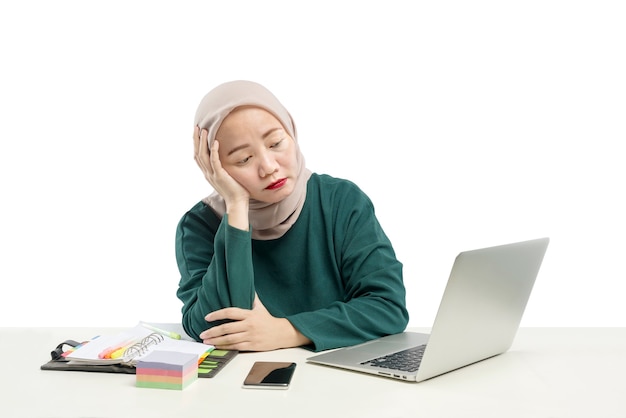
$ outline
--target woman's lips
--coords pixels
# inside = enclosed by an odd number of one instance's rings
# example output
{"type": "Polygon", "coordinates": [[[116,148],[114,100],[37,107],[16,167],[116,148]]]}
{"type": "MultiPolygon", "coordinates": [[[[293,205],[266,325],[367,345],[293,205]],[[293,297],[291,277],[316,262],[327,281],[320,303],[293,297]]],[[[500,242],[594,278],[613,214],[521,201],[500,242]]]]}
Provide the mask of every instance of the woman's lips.
{"type": "Polygon", "coordinates": [[[284,186],[287,181],[286,177],[273,183],[266,187],[267,190],[273,190],[278,189],[284,186]]]}

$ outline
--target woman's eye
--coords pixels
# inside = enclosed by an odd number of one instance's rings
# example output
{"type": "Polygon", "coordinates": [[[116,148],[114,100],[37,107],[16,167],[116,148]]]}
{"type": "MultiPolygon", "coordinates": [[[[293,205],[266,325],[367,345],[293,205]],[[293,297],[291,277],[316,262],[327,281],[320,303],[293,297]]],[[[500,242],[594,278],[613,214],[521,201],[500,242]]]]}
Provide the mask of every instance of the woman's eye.
{"type": "Polygon", "coordinates": [[[247,163],[250,159],[250,157],[247,157],[237,162],[238,165],[243,165],[247,163]]]}
{"type": "Polygon", "coordinates": [[[275,148],[281,145],[281,143],[285,140],[283,139],[285,138],[281,139],[270,146],[270,148],[275,148]]]}

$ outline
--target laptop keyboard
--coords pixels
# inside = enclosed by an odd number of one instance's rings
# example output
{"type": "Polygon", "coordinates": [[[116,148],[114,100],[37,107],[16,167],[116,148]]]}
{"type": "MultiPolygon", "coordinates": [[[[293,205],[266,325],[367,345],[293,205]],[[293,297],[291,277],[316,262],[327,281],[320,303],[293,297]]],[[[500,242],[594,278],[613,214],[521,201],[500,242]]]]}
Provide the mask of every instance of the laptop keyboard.
{"type": "Polygon", "coordinates": [[[426,345],[422,345],[416,347],[394,353],[363,362],[360,364],[409,372],[414,372],[418,370],[426,345]]]}

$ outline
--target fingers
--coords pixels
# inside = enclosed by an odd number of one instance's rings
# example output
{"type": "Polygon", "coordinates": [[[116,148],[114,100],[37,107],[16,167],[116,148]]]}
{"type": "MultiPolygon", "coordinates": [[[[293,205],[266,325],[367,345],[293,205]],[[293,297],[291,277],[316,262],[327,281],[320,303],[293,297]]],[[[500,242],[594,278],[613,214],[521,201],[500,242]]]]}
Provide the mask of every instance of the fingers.
{"type": "Polygon", "coordinates": [[[250,342],[245,340],[245,338],[242,338],[242,334],[232,334],[219,337],[202,340],[204,344],[212,345],[218,349],[227,350],[248,351],[252,351],[250,342]]]}
{"type": "Polygon", "coordinates": [[[194,127],[193,135],[194,149],[194,156],[198,155],[199,149],[200,133],[200,129],[197,125],[195,126],[194,127]]]}
{"type": "Polygon", "coordinates": [[[214,140],[211,146],[210,155],[210,161],[211,169],[215,172],[223,167],[221,167],[221,162],[219,158],[219,141],[215,140],[214,140]]]}
{"type": "Polygon", "coordinates": [[[214,345],[221,344],[234,344],[239,342],[243,334],[240,334],[246,330],[246,326],[240,322],[248,317],[250,311],[237,308],[225,308],[220,310],[212,312],[205,316],[205,320],[210,322],[215,321],[228,319],[233,321],[217,326],[215,326],[202,332],[199,336],[206,343],[214,345]]]}
{"type": "Polygon", "coordinates": [[[195,125],[193,134],[194,148],[194,158],[196,162],[201,169],[205,174],[205,176],[212,174],[212,169],[211,165],[210,154],[208,146],[208,131],[205,129],[201,129],[195,125]]]}
{"type": "Polygon", "coordinates": [[[238,321],[245,319],[249,316],[250,311],[233,307],[228,308],[224,308],[210,313],[205,316],[205,320],[209,322],[228,319],[238,321]]]}
{"type": "Polygon", "coordinates": [[[199,160],[200,150],[200,129],[197,125],[196,127],[195,125],[193,133],[194,153],[194,158],[197,162],[199,160]]]}
{"type": "Polygon", "coordinates": [[[247,340],[249,334],[246,331],[246,326],[239,321],[230,322],[217,326],[213,327],[202,332],[199,336],[205,344],[209,344],[224,349],[238,349],[242,348],[242,344],[250,343],[247,340]]]}
{"type": "Polygon", "coordinates": [[[232,350],[247,351],[253,349],[252,334],[245,329],[238,326],[230,326],[233,325],[239,325],[238,321],[232,323],[224,324],[207,330],[200,334],[200,337],[205,344],[212,345],[219,349],[232,350]]]}
{"type": "Polygon", "coordinates": [[[242,325],[238,322],[229,322],[224,324],[210,328],[200,333],[199,337],[204,340],[211,340],[217,338],[223,337],[229,335],[234,335],[240,332],[244,329],[242,325]]]}

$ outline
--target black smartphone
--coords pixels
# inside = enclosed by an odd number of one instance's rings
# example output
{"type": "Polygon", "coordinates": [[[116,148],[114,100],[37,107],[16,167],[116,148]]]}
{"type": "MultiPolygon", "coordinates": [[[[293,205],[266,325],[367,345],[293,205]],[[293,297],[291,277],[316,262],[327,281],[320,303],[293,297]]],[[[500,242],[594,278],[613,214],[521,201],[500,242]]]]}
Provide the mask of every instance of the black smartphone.
{"type": "Polygon", "coordinates": [[[287,389],[290,383],[296,367],[296,363],[292,362],[278,362],[256,361],[253,365],[245,379],[243,384],[243,388],[272,389],[287,389]]]}

